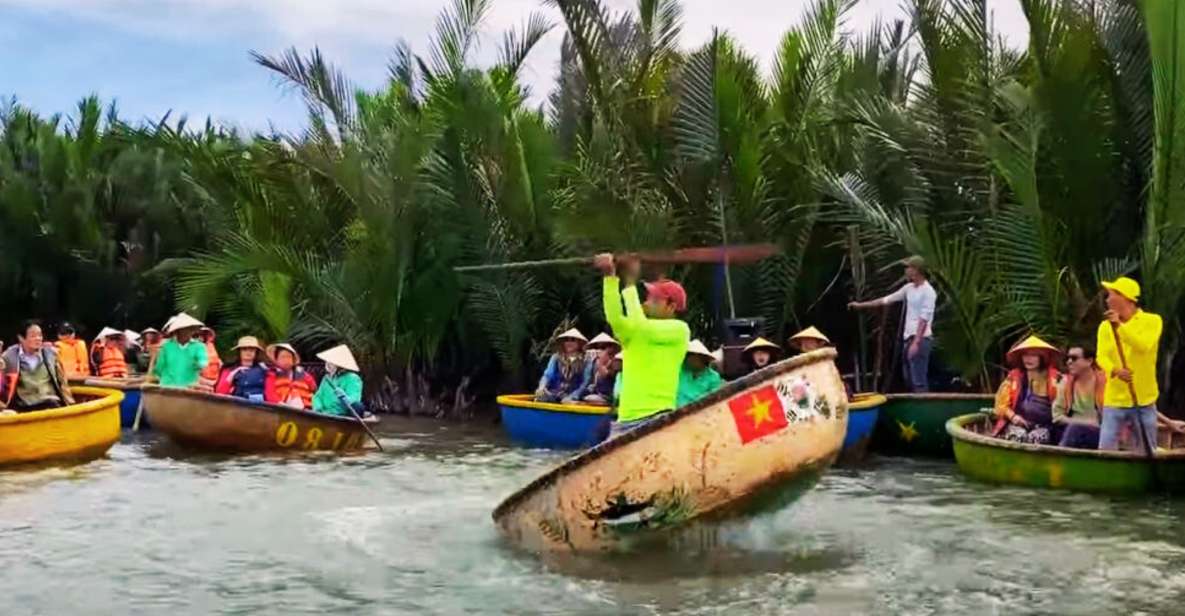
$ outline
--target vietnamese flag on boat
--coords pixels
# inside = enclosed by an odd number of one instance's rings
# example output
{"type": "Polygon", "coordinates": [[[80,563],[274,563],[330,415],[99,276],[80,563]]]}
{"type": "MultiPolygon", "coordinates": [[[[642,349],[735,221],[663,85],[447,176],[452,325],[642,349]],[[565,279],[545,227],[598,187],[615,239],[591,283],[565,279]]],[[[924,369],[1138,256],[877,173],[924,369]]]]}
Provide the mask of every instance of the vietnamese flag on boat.
{"type": "Polygon", "coordinates": [[[742,444],[747,444],[752,441],[776,432],[788,426],[788,422],[780,399],[775,388],[771,385],[729,400],[729,404],[742,444]]]}

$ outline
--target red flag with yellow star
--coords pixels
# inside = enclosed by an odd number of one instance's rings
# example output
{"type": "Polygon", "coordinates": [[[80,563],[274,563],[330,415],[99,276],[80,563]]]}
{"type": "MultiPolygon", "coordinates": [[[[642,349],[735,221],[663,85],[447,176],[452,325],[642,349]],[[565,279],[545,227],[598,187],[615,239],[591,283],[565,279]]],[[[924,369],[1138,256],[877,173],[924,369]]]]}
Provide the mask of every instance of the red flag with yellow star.
{"type": "Polygon", "coordinates": [[[742,444],[746,444],[752,441],[776,432],[788,426],[788,422],[782,404],[774,387],[767,386],[755,391],[730,400],[729,404],[742,444]]]}

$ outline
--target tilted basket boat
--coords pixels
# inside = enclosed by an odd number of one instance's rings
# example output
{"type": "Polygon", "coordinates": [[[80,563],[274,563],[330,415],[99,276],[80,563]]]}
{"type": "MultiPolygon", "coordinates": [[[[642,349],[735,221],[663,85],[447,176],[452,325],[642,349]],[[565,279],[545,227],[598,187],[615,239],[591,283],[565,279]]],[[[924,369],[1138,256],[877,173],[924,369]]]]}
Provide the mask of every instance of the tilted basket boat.
{"type": "Polygon", "coordinates": [[[62,408],[0,416],[0,465],[59,460],[85,461],[103,456],[120,437],[119,405],[124,396],[120,391],[88,387],[72,387],[71,391],[78,403],[62,408]]]}
{"type": "Polygon", "coordinates": [[[564,449],[574,449],[591,447],[601,442],[608,436],[610,424],[614,415],[613,409],[606,406],[596,406],[584,404],[559,404],[536,402],[530,394],[501,396],[497,398],[503,426],[510,438],[516,442],[530,447],[564,449]]]}
{"type": "Polygon", "coordinates": [[[692,520],[742,514],[791,499],[815,481],[836,459],[845,435],[848,402],[839,373],[834,364],[835,350],[825,349],[790,358],[725,386],[710,396],[603,443],[542,476],[502,502],[492,514],[500,532],[523,547],[539,551],[612,549],[622,540],[680,526],[692,520]]]}

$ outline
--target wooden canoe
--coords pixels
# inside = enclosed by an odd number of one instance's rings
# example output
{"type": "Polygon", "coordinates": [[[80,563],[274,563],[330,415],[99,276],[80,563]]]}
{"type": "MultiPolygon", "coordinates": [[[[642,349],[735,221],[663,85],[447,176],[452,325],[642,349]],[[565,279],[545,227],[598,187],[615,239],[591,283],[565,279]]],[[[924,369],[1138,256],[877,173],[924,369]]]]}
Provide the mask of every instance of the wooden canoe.
{"type": "Polygon", "coordinates": [[[1185,448],[1158,449],[1154,465],[1142,452],[1124,451],[1103,451],[1017,443],[994,437],[986,433],[989,419],[986,413],[974,413],[951,419],[946,427],[953,440],[955,457],[962,474],[987,483],[1117,494],[1136,494],[1162,490],[1179,493],[1185,491],[1185,448]]]}
{"type": "Polygon", "coordinates": [[[737,515],[788,502],[812,484],[837,458],[845,433],[848,403],[832,348],[792,357],[732,383],[702,399],[601,444],[535,480],[500,504],[492,516],[501,533],[522,547],[540,552],[561,551],[612,550],[660,531],[678,528],[691,521],[737,515]]]}
{"type": "Polygon", "coordinates": [[[530,447],[562,449],[580,449],[594,446],[604,440],[608,435],[614,412],[610,407],[581,404],[556,404],[535,402],[531,394],[501,396],[497,398],[503,426],[510,438],[516,442],[530,447]]]}
{"type": "Polygon", "coordinates": [[[78,404],[57,409],[0,416],[0,465],[6,465],[45,461],[85,461],[103,456],[120,437],[119,408],[123,395],[120,391],[85,387],[75,387],[71,390],[78,404]]]}
{"type": "Polygon", "coordinates": [[[843,466],[856,466],[865,460],[881,408],[887,401],[886,396],[874,393],[861,393],[853,396],[849,403],[848,422],[841,452],[837,464],[843,466]]]}
{"type": "Polygon", "coordinates": [[[966,394],[931,393],[927,394],[888,394],[886,402],[880,411],[871,446],[873,451],[889,455],[923,457],[951,458],[953,454],[951,439],[946,430],[946,423],[952,418],[966,414],[980,411],[993,405],[994,396],[990,394],[966,394]]]}
{"type": "Polygon", "coordinates": [[[355,419],[319,414],[278,405],[248,402],[242,399],[186,389],[166,388],[146,384],[142,390],[145,411],[155,428],[179,444],[205,450],[241,452],[288,451],[300,450],[315,451],[355,451],[371,447],[371,442],[363,426],[355,419]]]}
{"type": "MultiPolygon", "coordinates": [[[[134,376],[123,379],[116,379],[96,377],[76,378],[71,378],[70,382],[72,386],[78,385],[118,390],[124,393],[124,397],[120,407],[121,428],[132,428],[141,402],[141,388],[145,382],[144,376],[134,376]]],[[[141,428],[148,428],[147,422],[142,416],[141,421],[141,428]]]]}

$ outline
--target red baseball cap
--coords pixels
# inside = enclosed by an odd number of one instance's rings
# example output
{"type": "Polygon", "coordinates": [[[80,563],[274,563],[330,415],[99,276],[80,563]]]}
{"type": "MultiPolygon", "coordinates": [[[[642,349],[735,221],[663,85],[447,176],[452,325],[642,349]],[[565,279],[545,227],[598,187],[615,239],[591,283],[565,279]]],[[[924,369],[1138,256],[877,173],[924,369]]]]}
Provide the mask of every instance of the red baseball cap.
{"type": "Polygon", "coordinates": [[[682,312],[686,310],[687,304],[687,296],[685,291],[681,284],[672,280],[666,279],[662,279],[652,283],[645,283],[648,297],[654,297],[667,300],[673,303],[677,312],[682,312]]]}

